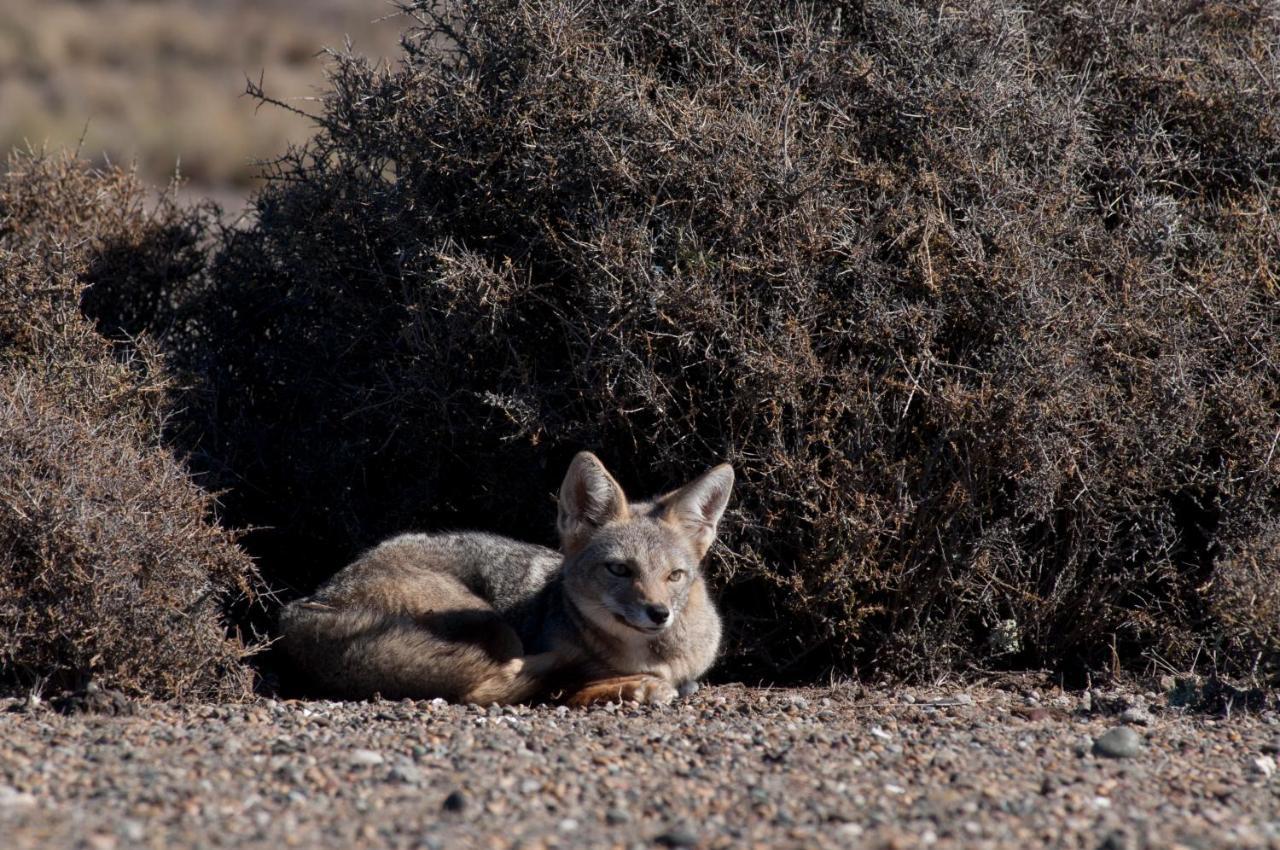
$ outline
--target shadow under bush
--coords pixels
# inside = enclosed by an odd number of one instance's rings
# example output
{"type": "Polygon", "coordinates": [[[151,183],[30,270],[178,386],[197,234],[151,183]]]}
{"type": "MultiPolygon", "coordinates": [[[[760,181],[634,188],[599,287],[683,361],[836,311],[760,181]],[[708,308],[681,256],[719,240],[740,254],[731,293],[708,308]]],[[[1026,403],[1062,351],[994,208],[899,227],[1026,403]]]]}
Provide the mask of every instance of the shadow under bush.
{"type": "Polygon", "coordinates": [[[120,261],[117,271],[146,276],[157,291],[177,291],[177,277],[157,273],[147,256],[168,267],[176,261],[170,247],[201,230],[199,215],[181,212],[164,202],[152,213],[145,212],[143,188],[123,172],[98,173],[67,157],[25,155],[12,158],[0,181],[0,688],[23,687],[45,680],[62,687],[91,677],[108,687],[161,698],[239,697],[251,692],[251,670],[240,662],[253,648],[230,633],[222,612],[229,599],[252,595],[259,581],[251,560],[212,518],[212,499],[197,487],[161,439],[171,391],[160,360],[146,340],[119,346],[98,333],[79,308],[91,258],[112,252],[120,261]],[[139,249],[126,262],[122,256],[127,244],[139,249]]]}
{"type": "Polygon", "coordinates": [[[248,228],[228,232],[204,288],[187,292],[166,339],[192,388],[180,434],[226,496],[230,521],[263,528],[248,540],[275,582],[302,592],[383,535],[409,527],[480,526],[546,542],[551,532],[551,494],[573,450],[595,448],[633,493],[669,486],[724,458],[741,479],[713,566],[737,626],[730,652],[738,675],[803,675],[831,669],[932,676],[970,664],[1089,665],[1150,655],[1183,665],[1206,649],[1235,672],[1252,672],[1278,649],[1273,606],[1231,602],[1280,581],[1273,516],[1280,501],[1280,355],[1277,22],[1264,3],[1225,5],[1130,0],[1094,14],[1056,3],[949,5],[882,0],[829,4],[462,1],[410,5],[422,26],[406,34],[404,61],[392,70],[338,54],[314,142],[277,164],[248,228]]]}

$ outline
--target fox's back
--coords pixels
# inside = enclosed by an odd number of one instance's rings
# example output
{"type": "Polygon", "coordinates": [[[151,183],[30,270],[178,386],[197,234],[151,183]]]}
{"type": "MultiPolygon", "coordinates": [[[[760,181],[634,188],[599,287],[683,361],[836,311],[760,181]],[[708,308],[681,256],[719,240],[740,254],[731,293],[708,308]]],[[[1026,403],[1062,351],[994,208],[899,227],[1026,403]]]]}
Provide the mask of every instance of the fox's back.
{"type": "Polygon", "coordinates": [[[311,599],[315,602],[339,607],[364,606],[392,614],[411,614],[436,608],[430,597],[433,577],[444,574],[453,576],[501,614],[514,613],[531,602],[559,572],[562,557],[552,549],[481,532],[461,532],[433,534],[405,533],[381,543],[333,577],[311,599]]]}
{"type": "Polygon", "coordinates": [[[525,699],[539,687],[536,679],[525,677],[516,683],[506,663],[524,654],[523,640],[539,637],[545,625],[549,586],[556,582],[563,559],[553,550],[484,533],[446,533],[442,534],[404,534],[381,543],[339,572],[311,596],[285,605],[279,623],[283,647],[294,658],[297,673],[309,679],[306,687],[340,695],[358,697],[379,693],[390,698],[436,696],[457,700],[525,699]]]}

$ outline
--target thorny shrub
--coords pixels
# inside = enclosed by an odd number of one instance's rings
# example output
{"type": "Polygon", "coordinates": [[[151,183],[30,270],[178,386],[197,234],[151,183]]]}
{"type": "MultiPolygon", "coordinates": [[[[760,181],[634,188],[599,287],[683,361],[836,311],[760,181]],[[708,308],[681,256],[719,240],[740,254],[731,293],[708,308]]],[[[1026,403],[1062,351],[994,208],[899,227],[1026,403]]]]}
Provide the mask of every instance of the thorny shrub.
{"type": "Polygon", "coordinates": [[[267,527],[248,542],[275,580],[303,592],[379,536],[409,527],[480,526],[547,541],[555,484],[573,450],[596,448],[633,493],[675,484],[722,458],[736,465],[740,482],[713,567],[736,627],[731,652],[739,675],[800,675],[835,669],[929,676],[971,665],[1049,664],[1079,671],[1112,659],[1180,665],[1211,656],[1236,672],[1256,672],[1277,646],[1280,364],[1280,24],[1272,4],[1123,0],[1097,8],[1047,2],[866,2],[425,0],[411,4],[403,61],[390,68],[338,53],[314,142],[275,164],[249,227],[228,232],[204,288],[193,291],[166,338],[193,389],[179,433],[226,496],[232,522],[267,527]]]}
{"type": "MultiPolygon", "coordinates": [[[[258,580],[252,561],[213,519],[211,497],[199,488],[161,439],[171,397],[160,359],[144,339],[127,346],[111,342],[80,312],[85,282],[95,276],[118,283],[135,275],[157,290],[177,291],[184,251],[175,249],[203,231],[199,214],[179,211],[167,202],[147,213],[142,187],[125,172],[94,172],[68,157],[27,155],[12,157],[0,181],[0,685],[29,686],[41,680],[71,686],[91,678],[108,687],[158,697],[240,697],[251,691],[251,670],[241,662],[253,646],[230,633],[223,611],[230,600],[254,594],[258,580]]],[[[199,267],[183,268],[189,278],[199,267]]]]}

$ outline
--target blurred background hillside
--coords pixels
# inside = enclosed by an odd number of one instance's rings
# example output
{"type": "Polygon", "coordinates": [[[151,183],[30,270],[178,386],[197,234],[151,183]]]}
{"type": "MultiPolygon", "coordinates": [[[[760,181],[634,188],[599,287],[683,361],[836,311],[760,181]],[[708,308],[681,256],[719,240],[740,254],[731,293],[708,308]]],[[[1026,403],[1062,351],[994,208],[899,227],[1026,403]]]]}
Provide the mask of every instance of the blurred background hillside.
{"type": "Polygon", "coordinates": [[[309,120],[282,109],[262,108],[243,94],[247,78],[262,81],[267,93],[313,113],[318,110],[305,99],[316,95],[324,84],[325,48],[342,49],[348,36],[358,52],[370,57],[393,57],[404,22],[386,0],[0,0],[0,153],[27,147],[80,148],[83,157],[97,163],[134,164],[145,181],[164,185],[179,168],[190,195],[212,196],[229,206],[238,206],[257,182],[257,161],[280,155],[290,142],[302,142],[310,136],[309,120]]]}

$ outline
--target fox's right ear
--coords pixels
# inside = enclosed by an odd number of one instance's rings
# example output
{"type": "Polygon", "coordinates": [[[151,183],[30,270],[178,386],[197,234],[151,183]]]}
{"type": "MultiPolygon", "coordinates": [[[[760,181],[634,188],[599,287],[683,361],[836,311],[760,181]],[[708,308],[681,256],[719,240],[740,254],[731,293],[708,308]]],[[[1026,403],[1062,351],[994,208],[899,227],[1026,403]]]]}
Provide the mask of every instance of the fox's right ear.
{"type": "Polygon", "coordinates": [[[557,525],[563,551],[568,553],[579,549],[594,530],[609,522],[627,519],[629,511],[627,501],[622,489],[594,454],[584,451],[575,456],[560,488],[557,525]]]}

